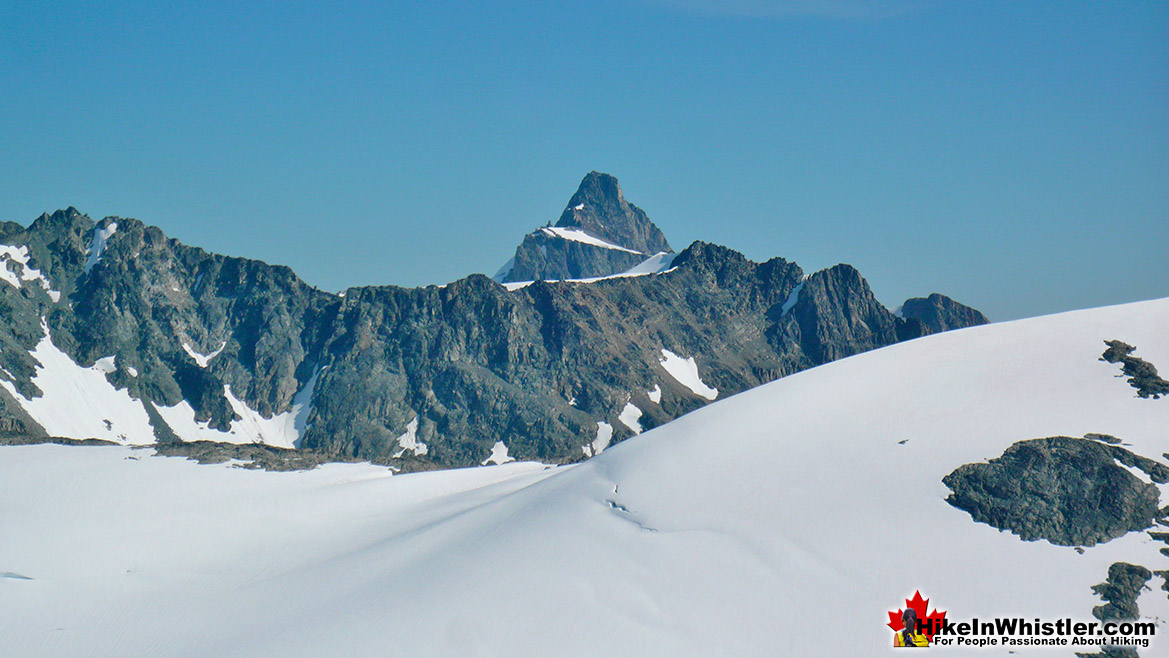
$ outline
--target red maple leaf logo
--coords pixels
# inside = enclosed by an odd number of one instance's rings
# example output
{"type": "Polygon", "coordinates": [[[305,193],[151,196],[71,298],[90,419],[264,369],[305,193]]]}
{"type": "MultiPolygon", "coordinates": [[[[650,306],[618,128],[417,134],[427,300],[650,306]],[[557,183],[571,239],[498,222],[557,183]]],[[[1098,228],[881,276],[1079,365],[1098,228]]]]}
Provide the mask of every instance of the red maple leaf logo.
{"type": "MultiPolygon", "coordinates": [[[[922,622],[922,633],[932,642],[935,633],[931,632],[931,626],[929,622],[933,621],[932,630],[936,632],[941,626],[947,612],[935,610],[927,616],[927,607],[930,599],[923,599],[919,591],[915,591],[914,598],[905,600],[907,608],[911,608],[916,612],[918,620],[922,622]]],[[[888,611],[889,621],[888,626],[897,633],[905,628],[902,617],[904,609],[900,607],[896,612],[888,611]]]]}

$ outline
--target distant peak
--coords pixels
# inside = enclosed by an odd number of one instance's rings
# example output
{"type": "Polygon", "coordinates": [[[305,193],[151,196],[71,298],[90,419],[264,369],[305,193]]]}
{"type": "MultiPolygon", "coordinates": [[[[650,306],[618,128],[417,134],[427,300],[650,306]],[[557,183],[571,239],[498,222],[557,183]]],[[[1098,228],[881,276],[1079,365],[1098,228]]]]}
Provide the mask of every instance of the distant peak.
{"type": "Polygon", "coordinates": [[[590,171],[582,180],[576,192],[569,201],[569,208],[575,208],[581,204],[598,203],[606,205],[611,204],[617,206],[624,203],[624,197],[618,179],[610,174],[594,171],[590,171]]]}

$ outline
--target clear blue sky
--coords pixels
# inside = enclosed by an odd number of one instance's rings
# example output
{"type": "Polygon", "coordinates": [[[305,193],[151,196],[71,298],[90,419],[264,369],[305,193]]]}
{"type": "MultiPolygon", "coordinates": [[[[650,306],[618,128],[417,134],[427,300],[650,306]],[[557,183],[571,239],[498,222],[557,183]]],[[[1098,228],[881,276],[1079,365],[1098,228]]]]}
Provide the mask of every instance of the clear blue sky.
{"type": "Polygon", "coordinates": [[[289,265],[311,284],[333,291],[360,284],[425,285],[497,269],[526,232],[558,216],[583,174],[594,169],[617,175],[630,200],[644,208],[679,249],[697,239],[728,245],[757,260],[781,255],[811,271],[843,261],[857,265],[886,305],[938,290],[981,309],[996,320],[1169,295],[1169,2],[937,0],[634,0],[622,2],[509,2],[193,3],[177,9],[159,3],[14,1],[0,10],[0,218],[27,224],[42,212],[73,205],[96,218],[113,214],[139,218],[192,245],[289,265]]]}

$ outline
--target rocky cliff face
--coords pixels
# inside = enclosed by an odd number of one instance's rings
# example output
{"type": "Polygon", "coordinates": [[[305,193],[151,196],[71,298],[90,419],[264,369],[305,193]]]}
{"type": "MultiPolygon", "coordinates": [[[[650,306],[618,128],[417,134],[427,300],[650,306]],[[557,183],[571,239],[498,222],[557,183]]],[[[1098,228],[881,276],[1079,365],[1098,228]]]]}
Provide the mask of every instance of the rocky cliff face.
{"type": "Polygon", "coordinates": [[[525,236],[512,259],[494,278],[502,282],[579,279],[612,275],[629,270],[651,256],[672,250],[661,230],[651,222],[645,212],[626,201],[616,177],[592,171],[584,179],[554,226],[546,226],[525,236]]]}
{"type": "MultiPolygon", "coordinates": [[[[265,444],[311,450],[324,458],[373,460],[407,470],[466,466],[515,458],[557,463],[579,460],[709,402],[818,364],[934,331],[923,319],[896,317],[876,301],[856,269],[843,264],[808,276],[795,264],[779,258],[758,264],[725,247],[697,242],[680,253],[666,272],[583,283],[540,281],[511,290],[481,275],[429,288],[363,287],[336,296],[309,287],[285,267],[211,254],[182,244],[135,220],[110,217],[96,223],[72,208],[39,218],[28,228],[10,223],[0,225],[0,268],[0,437],[70,436],[133,443],[210,441],[265,444]]],[[[669,249],[664,237],[622,196],[613,178],[591,173],[570,203],[572,229],[596,231],[646,250],[669,249]]],[[[982,316],[943,297],[938,304],[952,310],[946,329],[982,316]]]]}

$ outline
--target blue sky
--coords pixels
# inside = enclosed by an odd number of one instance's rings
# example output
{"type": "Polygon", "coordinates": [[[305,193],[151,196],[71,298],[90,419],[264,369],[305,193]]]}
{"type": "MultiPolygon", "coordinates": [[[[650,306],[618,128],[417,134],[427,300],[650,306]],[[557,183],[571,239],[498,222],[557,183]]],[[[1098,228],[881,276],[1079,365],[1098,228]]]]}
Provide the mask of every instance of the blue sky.
{"type": "Polygon", "coordinates": [[[857,265],[886,305],[938,290],[982,310],[997,320],[1169,295],[1169,3],[954,0],[638,0],[622,2],[459,2],[225,3],[33,2],[17,0],[0,9],[0,219],[28,223],[42,212],[73,205],[96,218],[112,214],[139,218],[192,245],[288,265],[309,282],[331,291],[362,284],[425,285],[498,269],[527,231],[557,217],[583,175],[594,168],[618,176],[630,200],[645,209],[679,250],[697,238],[733,247],[758,260],[781,255],[811,271],[843,261],[857,265]]]}

